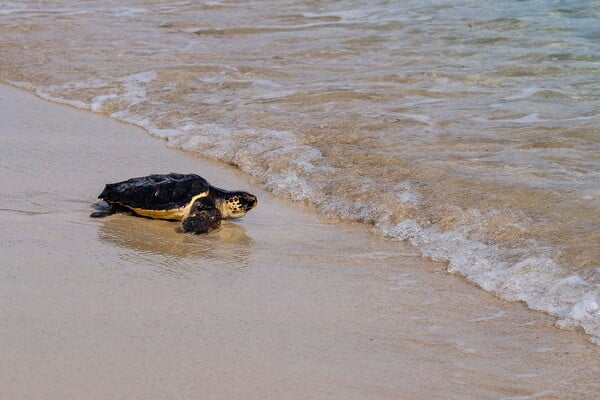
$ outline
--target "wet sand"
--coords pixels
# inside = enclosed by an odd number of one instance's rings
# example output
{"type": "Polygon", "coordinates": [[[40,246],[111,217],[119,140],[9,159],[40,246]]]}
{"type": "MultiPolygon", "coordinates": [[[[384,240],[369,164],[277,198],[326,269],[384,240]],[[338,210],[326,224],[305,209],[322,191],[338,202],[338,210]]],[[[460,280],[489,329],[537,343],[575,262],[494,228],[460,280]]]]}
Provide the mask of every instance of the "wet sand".
{"type": "Polygon", "coordinates": [[[235,170],[167,148],[140,129],[90,113],[43,101],[28,93],[0,85],[0,115],[3,122],[0,155],[0,399],[132,399],[595,399],[600,393],[600,347],[591,344],[583,333],[557,329],[552,318],[515,303],[505,302],[444,271],[444,266],[422,260],[410,247],[374,236],[360,225],[321,220],[309,209],[280,200],[256,188],[235,170]],[[238,223],[227,222],[219,231],[203,236],[178,233],[176,223],[115,215],[101,220],[89,219],[90,205],[106,183],[147,173],[197,172],[221,187],[244,189],[259,195],[259,206],[238,223]]]}

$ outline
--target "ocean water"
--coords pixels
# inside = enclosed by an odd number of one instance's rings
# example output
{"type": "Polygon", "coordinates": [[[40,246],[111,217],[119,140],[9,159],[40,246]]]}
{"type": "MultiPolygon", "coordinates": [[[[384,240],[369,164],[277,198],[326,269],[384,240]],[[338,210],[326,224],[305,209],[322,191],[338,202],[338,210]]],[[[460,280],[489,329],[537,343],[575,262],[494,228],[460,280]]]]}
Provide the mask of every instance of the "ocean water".
{"type": "Polygon", "coordinates": [[[167,145],[239,167],[252,182],[290,199],[312,204],[323,215],[363,222],[385,237],[414,244],[426,256],[446,264],[449,272],[460,273],[483,289],[556,316],[559,327],[585,330],[593,341],[600,344],[600,4],[596,1],[351,1],[162,1],[100,2],[58,1],[10,1],[0,3],[0,81],[32,90],[43,98],[83,108],[144,127],[152,135],[167,139],[167,145]]]}

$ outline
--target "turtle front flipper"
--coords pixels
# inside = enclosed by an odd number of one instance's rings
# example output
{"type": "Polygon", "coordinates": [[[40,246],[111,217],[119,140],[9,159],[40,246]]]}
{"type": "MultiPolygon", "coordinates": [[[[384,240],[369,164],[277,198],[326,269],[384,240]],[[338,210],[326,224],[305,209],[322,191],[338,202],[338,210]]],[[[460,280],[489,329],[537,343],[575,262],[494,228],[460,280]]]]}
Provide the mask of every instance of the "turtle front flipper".
{"type": "Polygon", "coordinates": [[[220,211],[216,209],[210,210],[203,210],[192,214],[182,220],[182,229],[186,232],[192,232],[198,234],[206,233],[219,228],[221,224],[221,215],[220,211]]]}
{"type": "Polygon", "coordinates": [[[222,216],[221,211],[215,207],[213,202],[206,198],[200,198],[193,204],[187,216],[182,219],[182,223],[181,225],[184,232],[192,232],[198,234],[206,233],[219,228],[221,224],[222,216]]]}

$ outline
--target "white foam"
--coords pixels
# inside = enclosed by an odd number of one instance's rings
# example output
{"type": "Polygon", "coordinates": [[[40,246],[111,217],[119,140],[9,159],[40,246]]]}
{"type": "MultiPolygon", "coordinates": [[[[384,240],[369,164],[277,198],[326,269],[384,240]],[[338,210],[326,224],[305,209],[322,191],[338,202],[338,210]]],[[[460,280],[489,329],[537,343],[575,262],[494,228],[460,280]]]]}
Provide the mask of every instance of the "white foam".
{"type": "Polygon", "coordinates": [[[554,88],[550,89],[533,86],[534,87],[529,87],[524,89],[519,93],[514,95],[508,96],[503,98],[503,100],[508,101],[520,100],[528,98],[533,96],[538,93],[543,91],[550,90],[555,93],[572,96],[572,95],[562,90],[554,88]]]}
{"type": "Polygon", "coordinates": [[[403,113],[398,115],[399,117],[409,119],[429,125],[431,125],[431,117],[427,115],[418,114],[410,113],[403,113]]]}
{"type": "Polygon", "coordinates": [[[90,106],[90,109],[95,112],[99,112],[107,101],[118,98],[119,97],[115,94],[110,94],[106,95],[100,95],[95,97],[92,102],[90,106]]]}
{"type": "Polygon", "coordinates": [[[407,96],[406,99],[411,101],[408,101],[398,104],[399,107],[406,108],[411,108],[417,106],[444,102],[444,100],[435,98],[420,96],[407,96]]]}
{"type": "Polygon", "coordinates": [[[285,194],[290,196],[293,200],[302,201],[315,197],[311,187],[305,179],[299,178],[293,170],[289,172],[272,174],[266,182],[267,187],[276,194],[285,194]]]}
{"type": "Polygon", "coordinates": [[[122,122],[123,122],[138,126],[144,129],[153,136],[160,138],[169,140],[177,137],[181,136],[181,129],[174,128],[166,129],[161,129],[156,126],[150,119],[146,118],[141,118],[136,115],[131,113],[128,111],[119,111],[110,115],[110,117],[122,122]]]}
{"type": "Polygon", "coordinates": [[[574,321],[578,321],[588,319],[600,319],[600,308],[597,295],[590,293],[585,293],[582,299],[573,306],[567,316],[563,321],[573,320],[574,321]]]}
{"type": "Polygon", "coordinates": [[[69,100],[59,97],[53,96],[40,89],[36,89],[35,94],[39,97],[46,100],[54,102],[71,106],[77,108],[81,109],[90,110],[90,105],[84,102],[77,100],[69,100]]]}
{"type": "Polygon", "coordinates": [[[530,395],[518,396],[510,396],[501,398],[500,400],[533,400],[543,398],[548,398],[553,397],[557,394],[555,391],[549,390],[544,390],[530,395]]]}
{"type": "Polygon", "coordinates": [[[6,1],[2,3],[2,7],[0,10],[0,15],[8,15],[21,12],[27,10],[25,3],[22,2],[6,1]]]}
{"type": "Polygon", "coordinates": [[[534,123],[544,121],[539,117],[539,113],[533,113],[526,116],[516,119],[512,119],[506,120],[508,122],[512,122],[522,124],[534,123]]]}
{"type": "Polygon", "coordinates": [[[319,18],[329,18],[333,17],[338,18],[346,22],[354,21],[358,21],[366,19],[371,13],[365,8],[354,8],[356,9],[340,10],[334,12],[321,14],[320,13],[305,12],[301,14],[306,18],[310,18],[312,19],[319,18]]]}
{"type": "Polygon", "coordinates": [[[59,7],[51,8],[47,7],[41,8],[33,8],[28,6],[30,5],[23,2],[7,2],[3,1],[0,11],[0,15],[9,15],[16,14],[30,16],[44,16],[53,14],[74,15],[86,14],[89,12],[72,7],[59,7]]]}
{"type": "Polygon", "coordinates": [[[417,206],[420,202],[420,197],[417,193],[412,190],[412,185],[409,181],[405,181],[398,184],[395,189],[394,192],[397,199],[404,203],[410,204],[412,206],[417,206]]]}
{"type": "Polygon", "coordinates": [[[435,260],[448,263],[448,271],[458,273],[487,290],[493,292],[506,299],[524,301],[530,308],[545,311],[558,318],[557,324],[562,327],[572,327],[581,326],[596,342],[600,342],[600,285],[590,283],[576,274],[569,275],[545,254],[546,250],[533,247],[519,251],[504,249],[497,245],[486,244],[455,231],[440,232],[435,225],[423,227],[413,220],[406,220],[391,226],[384,221],[377,225],[382,234],[401,240],[406,240],[422,249],[423,254],[435,260]],[[513,254],[517,261],[506,261],[501,254],[513,254]]]}
{"type": "Polygon", "coordinates": [[[120,97],[132,105],[139,104],[147,99],[146,92],[147,94],[146,88],[147,84],[156,79],[158,74],[154,71],[148,71],[144,72],[138,73],[117,79],[122,85],[124,92],[120,97]]]}
{"type": "MultiPolygon", "coordinates": [[[[477,117],[469,118],[473,121],[481,123],[489,123],[496,125],[503,123],[514,124],[545,124],[549,126],[560,126],[593,120],[597,116],[585,116],[570,118],[553,119],[547,118],[548,119],[540,118],[539,113],[532,113],[519,118],[510,119],[491,119],[484,117],[477,117]]],[[[504,106],[500,104],[490,104],[490,108],[504,108],[504,106]]]]}
{"type": "MultiPolygon", "coordinates": [[[[10,82],[10,84],[32,90],[41,98],[51,101],[72,106],[78,108],[99,112],[107,101],[117,99],[122,101],[129,106],[137,104],[147,100],[147,91],[146,86],[158,77],[156,71],[147,71],[130,75],[116,79],[116,82],[121,83],[121,90],[115,89],[106,93],[94,97],[90,103],[85,102],[78,100],[70,100],[50,93],[62,93],[66,90],[91,89],[103,89],[109,85],[105,80],[94,78],[82,81],[73,81],[61,86],[35,87],[21,82],[10,82]],[[122,92],[120,95],[115,92],[122,92]]],[[[138,118],[124,110],[122,110],[111,115],[112,117],[125,122],[136,124],[145,128],[155,127],[147,121],[143,122],[138,118]]]]}
{"type": "Polygon", "coordinates": [[[513,100],[517,100],[524,99],[530,97],[543,90],[545,90],[543,88],[535,87],[530,87],[521,91],[521,93],[503,98],[503,100],[509,101],[513,100]]]}
{"type": "Polygon", "coordinates": [[[137,14],[141,14],[148,13],[148,9],[144,8],[136,7],[116,7],[109,10],[114,16],[121,17],[132,17],[136,15],[137,14]]]}

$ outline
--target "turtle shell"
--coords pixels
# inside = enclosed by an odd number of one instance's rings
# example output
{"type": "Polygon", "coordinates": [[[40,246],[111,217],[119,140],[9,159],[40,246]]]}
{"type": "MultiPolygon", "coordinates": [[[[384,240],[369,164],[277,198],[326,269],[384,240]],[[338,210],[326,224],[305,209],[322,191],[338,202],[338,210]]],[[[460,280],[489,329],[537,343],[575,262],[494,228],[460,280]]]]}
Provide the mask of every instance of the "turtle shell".
{"type": "Polygon", "coordinates": [[[203,178],[195,174],[180,174],[172,173],[164,175],[157,174],[141,177],[132,178],[121,182],[107,184],[102,192],[98,197],[106,202],[126,207],[141,215],[154,218],[169,219],[181,219],[187,210],[196,199],[207,196],[211,185],[203,178]]]}

